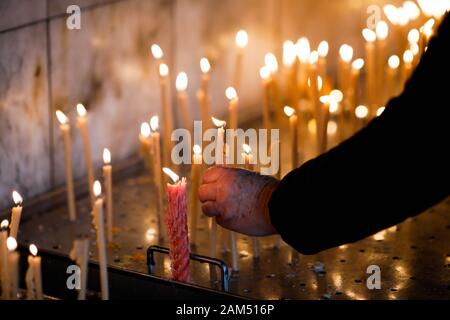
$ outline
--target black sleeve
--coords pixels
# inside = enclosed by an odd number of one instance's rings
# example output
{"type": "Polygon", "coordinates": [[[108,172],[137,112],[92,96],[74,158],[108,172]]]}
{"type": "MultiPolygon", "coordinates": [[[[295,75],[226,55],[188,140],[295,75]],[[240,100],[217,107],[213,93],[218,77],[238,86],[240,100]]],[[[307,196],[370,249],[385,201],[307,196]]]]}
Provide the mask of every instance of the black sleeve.
{"type": "Polygon", "coordinates": [[[311,254],[342,244],[359,240],[420,213],[448,196],[450,192],[449,146],[450,120],[450,20],[448,14],[439,27],[438,35],[430,41],[428,48],[401,95],[389,101],[383,114],[369,123],[366,127],[343,143],[292,171],[284,177],[270,199],[269,206],[271,222],[286,242],[302,253],[311,254]]]}

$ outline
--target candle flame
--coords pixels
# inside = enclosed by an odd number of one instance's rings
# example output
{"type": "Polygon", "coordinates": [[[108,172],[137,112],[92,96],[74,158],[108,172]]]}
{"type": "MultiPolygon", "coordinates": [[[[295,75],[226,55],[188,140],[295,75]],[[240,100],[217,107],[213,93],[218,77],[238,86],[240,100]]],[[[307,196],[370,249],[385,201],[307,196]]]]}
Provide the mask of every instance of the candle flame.
{"type": "Polygon", "coordinates": [[[407,51],[406,49],[403,55],[403,59],[404,63],[411,63],[413,61],[414,55],[413,57],[413,52],[411,50],[407,49],[407,51]]]}
{"type": "Polygon", "coordinates": [[[332,98],[328,95],[324,95],[319,97],[319,101],[323,104],[329,104],[332,100],[332,98]]]}
{"type": "Polygon", "coordinates": [[[104,164],[108,165],[109,164],[111,163],[111,153],[108,148],[104,148],[103,153],[103,158],[104,164]]]}
{"type": "Polygon", "coordinates": [[[376,39],[376,35],[374,31],[367,28],[366,28],[362,30],[362,34],[364,38],[367,42],[374,42],[376,39]]]}
{"type": "Polygon", "coordinates": [[[225,94],[226,96],[230,101],[236,99],[238,97],[237,94],[237,93],[234,87],[228,87],[227,89],[226,87],[225,94]]]}
{"type": "Polygon", "coordinates": [[[209,60],[207,58],[203,57],[200,61],[200,68],[202,72],[203,73],[205,74],[209,72],[211,68],[209,60]]]}
{"type": "Polygon", "coordinates": [[[16,250],[17,246],[17,242],[15,238],[10,236],[10,237],[7,238],[7,244],[6,242],[7,248],[9,251],[13,251],[16,250]]]}
{"type": "Polygon", "coordinates": [[[266,66],[264,66],[260,68],[259,73],[262,80],[267,80],[270,76],[270,71],[268,67],[266,66]]]}
{"type": "Polygon", "coordinates": [[[399,67],[400,61],[399,57],[396,55],[391,55],[388,60],[388,64],[391,69],[397,69],[399,67]]]}
{"type": "Polygon", "coordinates": [[[436,0],[417,0],[418,3],[423,13],[427,16],[432,16],[437,19],[441,17],[446,11],[450,9],[450,4],[448,1],[436,0]]]}
{"type": "Polygon", "coordinates": [[[379,116],[384,112],[385,108],[385,106],[381,106],[377,109],[376,114],[378,116],[379,116]]]}
{"type": "Polygon", "coordinates": [[[412,1],[405,1],[403,4],[403,8],[407,14],[409,19],[410,20],[414,20],[418,18],[420,16],[421,12],[418,6],[412,1]]]}
{"type": "Polygon", "coordinates": [[[313,50],[310,54],[308,61],[310,65],[316,64],[318,61],[319,56],[317,51],[313,50]]]}
{"type": "Polygon", "coordinates": [[[195,155],[200,155],[202,150],[201,149],[200,145],[196,144],[193,146],[193,151],[195,155]]]}
{"type": "Polygon", "coordinates": [[[20,206],[22,204],[23,200],[22,196],[16,191],[14,190],[12,193],[12,197],[14,202],[16,206],[20,206]]]}
{"type": "Polygon", "coordinates": [[[2,221],[0,225],[0,228],[3,229],[4,229],[8,228],[9,224],[9,221],[6,219],[2,220],[2,221]]]}
{"type": "Polygon", "coordinates": [[[327,41],[321,41],[319,44],[317,51],[318,51],[318,55],[323,58],[327,56],[329,49],[329,45],[327,41]]]}
{"type": "Polygon", "coordinates": [[[387,38],[389,31],[389,29],[387,23],[384,21],[379,21],[376,25],[376,35],[377,39],[381,40],[385,40],[387,38]]]}
{"type": "Polygon", "coordinates": [[[286,115],[286,116],[290,117],[294,115],[295,113],[295,109],[289,106],[285,106],[284,108],[284,112],[286,115]]]}
{"type": "Polygon", "coordinates": [[[151,47],[151,51],[154,58],[156,59],[160,59],[164,56],[163,52],[161,48],[158,44],[153,44],[151,47]]]}
{"type": "Polygon", "coordinates": [[[179,176],[174,172],[170,169],[166,167],[163,167],[163,172],[169,176],[173,182],[173,183],[177,183],[179,180],[179,176]]]}
{"type": "Polygon", "coordinates": [[[276,56],[272,53],[270,52],[266,54],[264,58],[265,64],[268,68],[269,70],[272,74],[276,73],[278,69],[278,62],[276,56]]]}
{"type": "Polygon", "coordinates": [[[157,131],[159,127],[159,117],[155,115],[153,116],[152,116],[149,123],[150,123],[150,127],[153,132],[157,131]]]}
{"type": "Polygon", "coordinates": [[[211,117],[213,124],[217,127],[224,127],[226,126],[226,122],[222,120],[218,119],[214,117],[211,117]]]}
{"type": "Polygon", "coordinates": [[[425,24],[419,29],[421,29],[420,31],[425,35],[427,39],[429,39],[433,33],[433,27],[435,23],[435,20],[432,18],[425,22],[425,24]]]}
{"type": "Polygon", "coordinates": [[[67,124],[68,122],[68,118],[62,111],[58,110],[56,110],[56,115],[58,122],[62,125],[67,124]]]}
{"type": "Polygon", "coordinates": [[[310,45],[309,40],[305,37],[300,37],[302,38],[298,39],[297,43],[295,44],[297,56],[299,60],[303,63],[307,63],[309,58],[310,52],[310,45]]]}
{"type": "MultiPolygon", "coordinates": [[[[336,134],[338,127],[337,123],[333,120],[332,120],[328,122],[327,127],[327,133],[328,135],[332,135],[336,134]]],[[[330,108],[330,113],[331,111],[331,106],[330,108]]]]}
{"type": "Polygon", "coordinates": [[[420,35],[418,30],[414,28],[408,32],[408,34],[407,39],[410,44],[414,43],[418,43],[419,39],[420,39],[420,35]]]}
{"type": "Polygon", "coordinates": [[[343,61],[348,63],[349,62],[350,62],[353,56],[353,48],[347,44],[343,44],[340,48],[339,51],[340,56],[343,61]]]}
{"type": "Polygon", "coordinates": [[[321,91],[323,86],[323,81],[321,76],[318,76],[317,79],[317,87],[318,91],[321,91]]]}
{"type": "Polygon", "coordinates": [[[236,34],[235,40],[236,46],[240,48],[244,48],[247,46],[248,42],[248,35],[246,31],[244,30],[239,30],[236,34]]]}
{"type": "Polygon", "coordinates": [[[93,190],[95,197],[99,197],[101,194],[102,190],[101,183],[97,180],[96,180],[93,185],[93,190]]]}
{"type": "Polygon", "coordinates": [[[394,5],[390,4],[386,5],[383,8],[384,13],[388,19],[393,25],[397,25],[398,21],[398,16],[397,9],[394,5]]]}
{"type": "Polygon", "coordinates": [[[79,103],[76,107],[77,111],[79,117],[85,117],[87,115],[87,111],[83,104],[79,103]]]}
{"type": "Polygon", "coordinates": [[[185,91],[188,85],[188,78],[186,73],[184,72],[179,72],[176,79],[176,89],[179,91],[185,91]]]}
{"type": "Polygon", "coordinates": [[[366,118],[368,115],[368,109],[367,107],[363,105],[359,105],[355,110],[355,114],[357,118],[362,119],[366,118]]]}
{"type": "Polygon", "coordinates": [[[343,100],[343,95],[342,91],[338,90],[339,89],[335,89],[330,92],[330,97],[335,101],[339,103],[340,102],[343,100]]]}
{"type": "Polygon", "coordinates": [[[161,77],[163,77],[167,76],[169,72],[169,68],[165,63],[161,63],[159,66],[159,72],[161,77]]]}
{"type": "Polygon", "coordinates": [[[356,71],[361,70],[365,63],[363,59],[361,58],[357,58],[359,59],[355,59],[352,63],[352,69],[356,70],[358,70],[356,71]]]}
{"type": "Polygon", "coordinates": [[[38,252],[38,249],[36,245],[34,244],[30,244],[29,249],[30,253],[34,256],[36,256],[38,252]]]}
{"type": "Polygon", "coordinates": [[[147,138],[149,137],[151,133],[150,126],[147,122],[144,122],[141,124],[140,133],[143,137],[147,138]]]}
{"type": "Polygon", "coordinates": [[[295,44],[290,40],[286,40],[288,41],[284,41],[283,46],[283,65],[287,67],[289,67],[293,65],[295,61],[296,57],[296,51],[295,44]]]}
{"type": "Polygon", "coordinates": [[[406,9],[402,7],[398,7],[397,10],[397,17],[398,19],[397,24],[401,26],[405,26],[409,21],[409,15],[406,9]]]}
{"type": "Polygon", "coordinates": [[[247,144],[244,143],[242,146],[243,149],[246,154],[249,155],[251,152],[251,147],[247,144]]]}

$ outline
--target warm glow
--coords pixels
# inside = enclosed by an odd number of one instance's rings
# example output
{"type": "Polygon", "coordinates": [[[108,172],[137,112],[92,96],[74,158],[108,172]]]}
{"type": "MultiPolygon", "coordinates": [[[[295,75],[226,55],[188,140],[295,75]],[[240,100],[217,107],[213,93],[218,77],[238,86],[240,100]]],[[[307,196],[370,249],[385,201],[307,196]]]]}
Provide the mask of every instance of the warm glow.
{"type": "Polygon", "coordinates": [[[389,30],[387,23],[384,21],[379,21],[376,26],[376,35],[377,39],[381,40],[385,40],[387,38],[389,30]]]}
{"type": "Polygon", "coordinates": [[[286,116],[290,117],[295,114],[295,109],[293,109],[293,108],[289,106],[285,106],[284,108],[284,112],[286,115],[286,116]]]}
{"type": "Polygon", "coordinates": [[[383,8],[384,13],[390,22],[395,25],[398,23],[398,14],[397,9],[394,5],[390,4],[386,5],[383,8]]]}
{"type": "Polygon", "coordinates": [[[362,119],[367,117],[369,112],[367,107],[363,105],[359,105],[355,110],[355,114],[357,118],[362,119]]]}
{"type": "Polygon", "coordinates": [[[341,102],[343,99],[343,93],[339,90],[335,89],[330,92],[330,96],[332,97],[334,101],[339,102],[341,102]]]}
{"type": "Polygon", "coordinates": [[[323,86],[323,81],[321,76],[318,76],[317,79],[317,87],[318,91],[321,91],[323,86]]]}
{"type": "Polygon", "coordinates": [[[293,65],[295,61],[296,57],[296,55],[295,44],[290,40],[288,40],[283,43],[283,65],[289,67],[293,65]]]}
{"type": "Polygon", "coordinates": [[[211,117],[211,119],[213,123],[216,127],[224,127],[226,126],[226,122],[222,120],[218,119],[214,117],[211,117]]]}
{"type": "Polygon", "coordinates": [[[338,127],[336,122],[334,121],[329,121],[327,125],[327,133],[328,135],[332,135],[336,134],[337,130],[338,127]]]}
{"type": "Polygon", "coordinates": [[[179,72],[176,79],[176,88],[178,91],[182,91],[186,90],[186,89],[188,85],[188,78],[186,73],[184,72],[179,72]]]}
{"type": "Polygon", "coordinates": [[[400,61],[399,57],[396,55],[391,55],[388,60],[388,64],[391,69],[397,69],[399,67],[400,61]]]}
{"type": "Polygon", "coordinates": [[[169,71],[169,69],[167,65],[163,63],[162,62],[159,66],[159,72],[161,77],[164,77],[168,75],[169,71]]]}
{"type": "Polygon", "coordinates": [[[416,56],[419,52],[420,51],[419,46],[417,43],[412,43],[410,46],[410,50],[411,50],[414,56],[416,56]]]}
{"type": "Polygon", "coordinates": [[[296,53],[299,60],[303,63],[307,63],[309,58],[310,52],[310,47],[309,40],[305,37],[303,37],[299,39],[295,45],[296,49],[296,53]]]}
{"type": "Polygon", "coordinates": [[[398,20],[397,23],[401,26],[405,26],[409,21],[409,15],[407,11],[402,7],[398,7],[397,10],[397,16],[398,20]]]}
{"type": "Polygon", "coordinates": [[[242,147],[245,153],[248,155],[251,153],[251,147],[247,144],[243,144],[242,147]]]}
{"type": "Polygon", "coordinates": [[[350,46],[346,44],[344,44],[340,46],[339,52],[340,56],[343,61],[348,63],[349,62],[352,60],[353,54],[353,48],[350,46]]]}
{"type": "Polygon", "coordinates": [[[336,102],[333,98],[329,100],[329,112],[335,114],[333,113],[337,113],[339,109],[339,105],[337,101],[336,102]]]}
{"type": "Polygon", "coordinates": [[[311,52],[309,58],[309,64],[311,64],[312,65],[317,63],[318,61],[319,56],[317,50],[316,52],[315,50],[311,52]]]}
{"type": "Polygon", "coordinates": [[[270,71],[268,67],[266,66],[264,66],[260,68],[259,72],[261,79],[265,80],[269,78],[270,76],[270,71]]]}
{"type": "Polygon", "coordinates": [[[209,60],[207,58],[203,57],[202,59],[201,57],[200,64],[200,68],[202,72],[203,73],[207,73],[209,72],[211,68],[209,60]]]}
{"type": "Polygon", "coordinates": [[[414,28],[410,30],[407,37],[409,43],[417,43],[419,41],[420,35],[418,30],[414,28]]]}
{"type": "Polygon", "coordinates": [[[384,112],[385,108],[385,106],[382,106],[378,108],[376,112],[376,115],[379,116],[384,112]]]}
{"type": "Polygon", "coordinates": [[[450,9],[450,2],[445,0],[417,0],[418,3],[421,9],[426,16],[432,16],[435,18],[440,18],[445,12],[445,11],[450,9]]]}
{"type": "Polygon", "coordinates": [[[277,72],[278,68],[278,64],[276,56],[272,53],[267,53],[264,58],[265,64],[268,68],[269,70],[272,74],[277,72]]]}
{"type": "Polygon", "coordinates": [[[159,126],[159,117],[155,115],[153,116],[152,116],[149,123],[150,123],[150,129],[154,132],[158,130],[159,126]]]}
{"type": "Polygon", "coordinates": [[[407,51],[406,49],[403,55],[403,59],[404,63],[411,63],[413,60],[413,54],[411,50],[407,49],[407,51]]]}
{"type": "Polygon", "coordinates": [[[433,33],[433,29],[435,22],[436,21],[432,18],[431,18],[422,26],[420,31],[425,35],[427,39],[429,39],[433,33]]]}
{"type": "Polygon", "coordinates": [[[10,237],[7,238],[7,242],[6,244],[9,251],[14,251],[17,247],[17,242],[15,238],[10,236],[10,237]]]}
{"type": "Polygon", "coordinates": [[[373,239],[377,241],[381,241],[385,239],[386,231],[387,230],[383,230],[373,235],[373,239]]]}
{"type": "Polygon", "coordinates": [[[227,87],[229,88],[226,88],[225,93],[226,96],[230,101],[236,99],[238,97],[235,88],[231,87],[227,87]]]}
{"type": "Polygon", "coordinates": [[[68,119],[66,115],[61,111],[60,110],[56,110],[56,115],[58,122],[62,125],[66,124],[68,123],[68,119]]]}
{"type": "Polygon", "coordinates": [[[78,115],[78,116],[83,117],[85,117],[87,114],[86,108],[80,103],[79,104],[78,103],[76,107],[78,115]]]}
{"type": "Polygon", "coordinates": [[[374,42],[376,39],[376,33],[374,31],[367,28],[366,28],[362,30],[362,34],[364,38],[367,42],[374,42]]]}
{"type": "Polygon", "coordinates": [[[328,95],[324,95],[319,97],[319,101],[323,104],[329,104],[331,102],[332,98],[328,95]]]}
{"type": "Polygon", "coordinates": [[[316,125],[316,121],[314,118],[309,120],[307,125],[309,133],[313,135],[315,135],[317,131],[315,130],[317,129],[316,125]]]}
{"type": "Polygon", "coordinates": [[[173,183],[177,183],[179,180],[179,176],[174,172],[170,169],[166,167],[162,168],[163,172],[169,176],[173,182],[173,183]]]}
{"type": "Polygon", "coordinates": [[[101,184],[98,180],[96,180],[93,185],[93,191],[95,196],[98,197],[100,196],[102,191],[101,184]]]}
{"type": "Polygon", "coordinates": [[[403,4],[403,8],[407,14],[409,19],[411,20],[415,20],[416,19],[420,16],[421,12],[418,6],[412,1],[405,1],[403,4]]]}
{"type": "Polygon", "coordinates": [[[103,153],[103,158],[104,164],[110,164],[111,162],[111,153],[108,148],[104,148],[103,153]]]}
{"type": "Polygon", "coordinates": [[[153,241],[155,238],[157,234],[157,232],[155,228],[150,228],[146,231],[146,235],[145,236],[148,241],[153,241]]]}
{"type": "Polygon", "coordinates": [[[328,53],[329,49],[329,46],[327,41],[321,41],[319,45],[317,50],[320,57],[326,57],[328,53]]]}
{"type": "Polygon", "coordinates": [[[248,35],[246,31],[244,30],[239,30],[236,34],[235,41],[236,45],[240,48],[244,48],[247,46],[248,42],[248,35]]]}
{"type": "Polygon", "coordinates": [[[193,151],[195,155],[200,155],[202,150],[201,149],[200,145],[195,144],[193,147],[193,151]]]}
{"type": "Polygon", "coordinates": [[[362,69],[362,66],[363,68],[365,62],[364,61],[362,58],[359,58],[355,60],[352,63],[352,69],[359,71],[358,70],[362,69]]]}
{"type": "Polygon", "coordinates": [[[140,132],[141,136],[145,137],[143,138],[147,138],[149,137],[151,132],[150,127],[150,126],[147,122],[143,122],[141,125],[140,132]]]}
{"type": "Polygon", "coordinates": [[[6,219],[2,220],[2,221],[0,225],[0,228],[3,229],[4,229],[8,228],[9,224],[8,220],[6,219]]]}
{"type": "Polygon", "coordinates": [[[161,59],[163,56],[163,52],[161,48],[158,44],[153,44],[151,47],[151,51],[154,58],[157,59],[161,59]]]}
{"type": "Polygon", "coordinates": [[[14,190],[12,193],[12,197],[14,202],[16,206],[20,206],[22,204],[23,200],[22,196],[16,191],[14,190]]]}
{"type": "Polygon", "coordinates": [[[36,256],[38,252],[38,250],[35,244],[30,244],[29,249],[30,253],[34,256],[36,256]]]}

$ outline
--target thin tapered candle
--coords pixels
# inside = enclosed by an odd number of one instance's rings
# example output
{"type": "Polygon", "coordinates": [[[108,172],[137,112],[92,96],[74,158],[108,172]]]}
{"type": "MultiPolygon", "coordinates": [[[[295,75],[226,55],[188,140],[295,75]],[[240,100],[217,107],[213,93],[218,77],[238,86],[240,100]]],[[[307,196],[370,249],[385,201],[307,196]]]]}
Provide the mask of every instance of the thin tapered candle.
{"type": "Polygon", "coordinates": [[[190,131],[192,131],[193,124],[191,120],[188,98],[186,90],[188,85],[188,78],[186,72],[180,72],[177,76],[176,81],[176,85],[178,101],[179,107],[181,110],[184,128],[190,131]]]}
{"type": "Polygon", "coordinates": [[[104,163],[103,168],[103,174],[104,182],[106,197],[106,211],[107,241],[111,243],[113,240],[113,208],[112,185],[112,177],[111,154],[109,149],[105,148],[103,152],[103,159],[104,163]]]}
{"type": "Polygon", "coordinates": [[[17,239],[18,232],[21,219],[22,211],[22,205],[23,199],[21,195],[16,191],[12,191],[12,196],[15,206],[12,208],[11,213],[10,233],[9,235],[14,238],[17,239]]]}
{"type": "Polygon", "coordinates": [[[244,30],[239,30],[236,34],[235,41],[237,49],[234,78],[233,83],[233,87],[237,90],[239,90],[241,84],[242,70],[243,58],[244,50],[246,47],[248,43],[248,35],[246,31],[244,30]]]}

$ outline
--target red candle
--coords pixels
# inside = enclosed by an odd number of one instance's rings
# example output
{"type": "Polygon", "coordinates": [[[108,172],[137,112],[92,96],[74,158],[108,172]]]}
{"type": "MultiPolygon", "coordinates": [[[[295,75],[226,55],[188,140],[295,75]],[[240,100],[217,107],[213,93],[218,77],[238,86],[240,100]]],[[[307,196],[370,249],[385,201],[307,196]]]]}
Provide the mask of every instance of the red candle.
{"type": "Polygon", "coordinates": [[[186,181],[185,177],[180,180],[178,175],[168,168],[163,168],[163,172],[165,173],[173,180],[174,184],[167,184],[167,197],[168,201],[166,217],[166,222],[169,241],[169,254],[171,261],[172,279],[177,281],[188,282],[190,277],[189,266],[189,242],[188,237],[187,214],[186,187],[186,181]]]}

